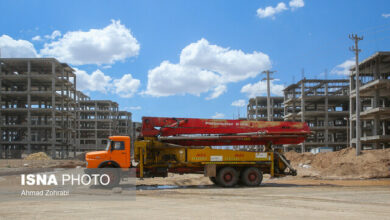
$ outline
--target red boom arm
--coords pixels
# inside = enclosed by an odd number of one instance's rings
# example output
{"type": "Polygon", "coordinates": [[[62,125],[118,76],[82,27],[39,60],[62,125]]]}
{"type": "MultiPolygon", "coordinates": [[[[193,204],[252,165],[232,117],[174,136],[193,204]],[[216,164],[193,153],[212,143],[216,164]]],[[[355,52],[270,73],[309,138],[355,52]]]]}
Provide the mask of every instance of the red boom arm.
{"type": "Polygon", "coordinates": [[[310,129],[306,123],[298,122],[247,121],[241,120],[228,120],[206,119],[178,118],[146,117],[142,117],[142,137],[158,137],[160,141],[186,146],[210,146],[233,145],[264,145],[270,142],[275,145],[286,144],[298,144],[303,142],[308,134],[310,134],[310,129]]]}

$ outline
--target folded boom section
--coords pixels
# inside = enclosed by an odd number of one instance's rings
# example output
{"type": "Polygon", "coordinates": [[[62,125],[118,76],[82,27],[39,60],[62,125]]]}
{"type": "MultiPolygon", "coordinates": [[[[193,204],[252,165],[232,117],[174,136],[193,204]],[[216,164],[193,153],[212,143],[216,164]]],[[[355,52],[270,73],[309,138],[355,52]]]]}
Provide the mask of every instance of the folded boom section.
{"type": "Polygon", "coordinates": [[[207,119],[179,118],[149,117],[142,117],[142,137],[155,137],[159,140],[166,143],[176,144],[184,146],[207,146],[240,145],[264,145],[270,143],[274,145],[289,144],[298,144],[303,142],[310,133],[310,130],[307,124],[302,122],[257,121],[235,120],[207,119]]]}

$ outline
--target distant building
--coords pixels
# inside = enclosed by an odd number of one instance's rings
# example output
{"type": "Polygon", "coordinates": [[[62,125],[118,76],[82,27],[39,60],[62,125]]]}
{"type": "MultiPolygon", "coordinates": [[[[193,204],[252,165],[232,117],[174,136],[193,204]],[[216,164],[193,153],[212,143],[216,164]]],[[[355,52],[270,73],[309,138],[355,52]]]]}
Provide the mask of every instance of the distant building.
{"type": "Polygon", "coordinates": [[[118,104],[109,100],[92,100],[86,95],[76,90],[77,78],[74,70],[68,64],[60,62],[53,58],[0,58],[0,158],[21,158],[23,154],[28,154],[36,152],[45,152],[53,158],[65,158],[74,155],[76,151],[84,151],[100,149],[104,149],[108,135],[131,135],[131,113],[118,110],[118,104]]]}
{"type": "Polygon", "coordinates": [[[305,142],[299,145],[285,145],[285,150],[293,149],[297,151],[306,152],[313,148],[322,147],[330,147],[337,150],[347,147],[347,121],[349,114],[349,84],[348,80],[336,79],[332,80],[304,79],[294,84],[290,85],[284,89],[284,120],[289,121],[297,121],[306,122],[314,133],[305,140],[305,142]]]}
{"type": "MultiPolygon", "coordinates": [[[[257,96],[259,97],[249,99],[249,101],[247,107],[247,120],[267,121],[267,97],[265,96],[257,96]]],[[[284,112],[284,108],[283,104],[284,98],[282,97],[272,97],[270,98],[271,104],[271,121],[283,121],[284,112]]]]}
{"type": "Polygon", "coordinates": [[[78,113],[79,117],[78,138],[78,150],[82,151],[101,150],[105,148],[107,144],[108,137],[114,135],[119,135],[130,136],[131,134],[132,121],[130,112],[120,111],[118,109],[119,105],[117,103],[110,100],[92,100],[87,99],[83,100],[79,100],[79,108],[78,113]]]}

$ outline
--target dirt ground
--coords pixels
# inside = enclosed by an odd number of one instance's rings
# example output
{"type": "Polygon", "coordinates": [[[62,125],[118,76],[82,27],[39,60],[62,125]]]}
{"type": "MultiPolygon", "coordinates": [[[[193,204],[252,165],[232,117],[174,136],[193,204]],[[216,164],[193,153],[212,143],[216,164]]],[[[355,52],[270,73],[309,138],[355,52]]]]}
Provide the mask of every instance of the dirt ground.
{"type": "Polygon", "coordinates": [[[361,155],[357,156],[354,148],[346,148],[339,151],[314,154],[307,152],[302,154],[291,151],[283,154],[291,161],[291,165],[298,171],[298,175],[304,177],[314,177],[324,179],[361,179],[384,178],[390,178],[390,149],[366,150],[362,151],[361,155]]]}
{"type": "MultiPolygon", "coordinates": [[[[146,178],[142,180],[137,179],[135,188],[130,182],[122,182],[121,187],[114,190],[88,187],[72,189],[70,196],[45,198],[41,197],[21,197],[20,174],[32,172],[66,172],[67,168],[84,167],[85,162],[77,160],[43,160],[39,161],[19,160],[0,160],[0,219],[121,219],[259,219],[390,219],[390,150],[365,152],[357,159],[352,148],[337,152],[325,153],[316,155],[287,153],[286,157],[292,161],[292,165],[298,169],[298,177],[271,178],[266,174],[261,186],[252,188],[240,186],[232,188],[223,188],[215,186],[208,178],[198,174],[189,174],[185,175],[169,174],[168,178],[146,178]]],[[[37,190],[47,187],[39,186],[37,190]]]]}
{"type": "MultiPolygon", "coordinates": [[[[360,180],[322,180],[310,178],[294,177],[288,177],[277,179],[265,178],[261,187],[249,188],[245,187],[223,188],[212,185],[208,178],[196,174],[186,175],[171,175],[167,178],[160,178],[137,180],[137,190],[131,192],[126,190],[126,184],[122,184],[122,193],[116,193],[112,190],[98,189],[93,194],[82,191],[75,192],[67,198],[55,198],[48,200],[29,200],[24,198],[8,199],[17,195],[11,194],[3,194],[0,200],[0,219],[101,219],[111,218],[116,219],[252,219],[266,218],[275,219],[390,219],[390,179],[360,180]]],[[[0,186],[9,178],[18,178],[18,176],[3,176],[0,180],[0,186]]]]}

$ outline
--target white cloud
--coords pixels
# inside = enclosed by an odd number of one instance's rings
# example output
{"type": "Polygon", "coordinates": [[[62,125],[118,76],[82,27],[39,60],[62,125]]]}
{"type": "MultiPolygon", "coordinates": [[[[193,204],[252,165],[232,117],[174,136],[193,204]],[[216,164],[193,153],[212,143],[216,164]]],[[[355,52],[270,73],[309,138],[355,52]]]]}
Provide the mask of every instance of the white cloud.
{"type": "Polygon", "coordinates": [[[390,17],[390,13],[386,14],[382,14],[382,17],[386,18],[390,17]]]}
{"type": "Polygon", "coordinates": [[[115,92],[117,94],[121,97],[125,98],[129,98],[133,96],[137,91],[140,85],[140,80],[136,79],[133,78],[131,74],[126,74],[120,79],[116,79],[114,80],[115,92]]]}
{"type": "Polygon", "coordinates": [[[1,57],[4,58],[31,58],[38,57],[38,55],[35,49],[33,44],[31,42],[24,40],[15,40],[9,36],[7,35],[3,35],[0,37],[0,41],[1,57]]]}
{"type": "Polygon", "coordinates": [[[198,96],[202,93],[213,91],[206,99],[215,99],[228,90],[226,84],[241,81],[257,75],[262,71],[271,67],[271,63],[268,55],[260,52],[246,53],[240,50],[234,50],[210,44],[207,40],[202,39],[187,46],[181,51],[179,63],[173,64],[168,61],[164,61],[158,66],[148,72],[148,79],[147,90],[143,93],[157,97],[162,96],[167,96],[179,94],[190,94],[198,96]]]}
{"type": "Polygon", "coordinates": [[[246,105],[246,101],[242,99],[238,99],[240,100],[233,101],[231,105],[233,106],[240,107],[244,107],[246,105]]]}
{"type": "MultiPolygon", "coordinates": [[[[259,96],[267,95],[267,85],[266,81],[260,81],[258,82],[253,84],[249,83],[250,84],[245,85],[241,88],[241,92],[244,93],[246,93],[248,97],[252,97],[259,96]]],[[[271,91],[271,95],[282,96],[283,96],[283,92],[284,86],[279,84],[275,84],[274,82],[279,80],[275,79],[270,82],[271,91]]]]}
{"type": "Polygon", "coordinates": [[[304,7],[305,3],[304,4],[304,0],[291,0],[289,3],[289,5],[291,8],[293,10],[297,8],[299,8],[304,7]]]}
{"type": "Polygon", "coordinates": [[[128,108],[131,110],[140,110],[143,108],[140,106],[132,106],[128,108]]]}
{"type": "Polygon", "coordinates": [[[215,115],[212,116],[213,119],[220,119],[225,117],[226,116],[222,113],[216,112],[215,115]]]}
{"type": "Polygon", "coordinates": [[[100,67],[104,69],[109,69],[113,67],[110,65],[104,65],[100,67]]]}
{"type": "Polygon", "coordinates": [[[135,37],[131,33],[130,29],[128,29],[118,21],[112,20],[112,23],[102,29],[91,29],[88,31],[78,31],[68,32],[63,35],[63,37],[44,45],[44,48],[40,50],[40,54],[44,56],[55,57],[63,62],[67,62],[74,65],[95,64],[101,65],[104,64],[112,64],[117,61],[122,61],[129,57],[137,56],[140,50],[140,46],[135,37]]]}
{"type": "Polygon", "coordinates": [[[31,39],[34,41],[41,41],[41,39],[42,41],[41,36],[37,35],[38,36],[35,36],[31,39]]]}
{"type": "Polygon", "coordinates": [[[172,64],[168,61],[164,61],[157,67],[153,69],[148,71],[148,82],[147,87],[146,94],[158,97],[163,96],[169,96],[179,94],[184,94],[186,93],[199,96],[201,93],[209,91],[212,87],[216,87],[220,77],[212,72],[206,70],[202,70],[198,68],[189,68],[185,66],[178,64],[172,64]]]}
{"type": "Polygon", "coordinates": [[[54,31],[53,31],[51,35],[45,35],[44,37],[47,39],[51,39],[52,40],[56,39],[56,38],[61,36],[62,35],[60,31],[56,30],[54,31]]]}
{"type": "Polygon", "coordinates": [[[104,93],[107,93],[111,87],[111,82],[112,78],[111,77],[106,75],[101,71],[99,69],[95,71],[91,74],[88,74],[86,71],[77,69],[78,68],[74,68],[77,76],[76,80],[76,85],[78,90],[87,91],[96,91],[104,93]]]}
{"type": "Polygon", "coordinates": [[[355,60],[353,59],[349,59],[333,68],[330,73],[333,74],[337,75],[341,75],[348,76],[350,73],[350,68],[355,65],[355,60]]]}
{"type": "Polygon", "coordinates": [[[109,76],[105,74],[100,70],[98,69],[90,74],[83,70],[77,68],[73,68],[77,76],[76,81],[77,79],[76,85],[78,90],[82,90],[84,92],[90,91],[95,92],[100,92],[106,94],[109,92],[114,93],[118,95],[123,98],[129,98],[133,96],[137,91],[140,85],[140,80],[133,78],[131,74],[127,74],[123,75],[121,79],[113,79],[109,76]]]}
{"type": "Polygon", "coordinates": [[[279,2],[276,7],[269,6],[263,9],[264,8],[261,8],[257,9],[257,16],[260,18],[265,18],[270,17],[274,19],[276,14],[280,13],[286,10],[287,10],[287,6],[283,2],[279,2]]]}
{"type": "Polygon", "coordinates": [[[227,89],[226,85],[218,85],[218,86],[214,88],[212,93],[211,93],[209,97],[206,97],[206,100],[209,100],[214,99],[218,97],[227,91],[227,89]]]}

